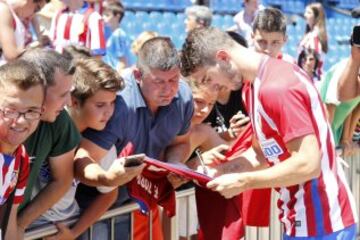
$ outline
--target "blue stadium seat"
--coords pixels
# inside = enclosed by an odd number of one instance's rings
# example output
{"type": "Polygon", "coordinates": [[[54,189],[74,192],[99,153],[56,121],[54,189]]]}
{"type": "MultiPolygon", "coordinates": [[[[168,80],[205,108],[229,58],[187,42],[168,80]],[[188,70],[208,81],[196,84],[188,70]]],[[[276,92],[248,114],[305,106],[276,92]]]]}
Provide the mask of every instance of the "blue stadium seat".
{"type": "Polygon", "coordinates": [[[180,22],[174,22],[176,23],[171,24],[171,30],[170,30],[173,36],[176,36],[181,34],[185,34],[185,27],[184,23],[180,22]]]}
{"type": "Polygon", "coordinates": [[[170,34],[170,28],[168,23],[164,22],[159,22],[161,23],[157,23],[156,28],[156,30],[160,35],[165,36],[170,36],[171,32],[170,34]]]}
{"type": "Polygon", "coordinates": [[[171,12],[164,12],[162,17],[162,21],[169,23],[173,23],[173,22],[177,21],[177,19],[175,13],[171,12]]]}
{"type": "Polygon", "coordinates": [[[177,13],[176,16],[178,22],[184,22],[185,18],[185,14],[183,13],[177,13]]]}
{"type": "Polygon", "coordinates": [[[161,21],[162,17],[162,13],[158,11],[154,11],[150,12],[149,16],[149,20],[152,21],[156,22],[161,21]]]}
{"type": "Polygon", "coordinates": [[[148,21],[149,19],[149,14],[147,12],[143,11],[138,11],[135,13],[136,21],[140,21],[140,22],[144,21],[148,21]]]}
{"type": "Polygon", "coordinates": [[[222,20],[223,20],[221,15],[215,14],[214,13],[212,20],[212,26],[219,27],[219,28],[221,27],[223,23],[222,20]]]}
{"type": "Polygon", "coordinates": [[[233,16],[231,15],[224,15],[223,18],[223,24],[222,29],[224,29],[225,30],[233,25],[234,25],[233,16]]]}

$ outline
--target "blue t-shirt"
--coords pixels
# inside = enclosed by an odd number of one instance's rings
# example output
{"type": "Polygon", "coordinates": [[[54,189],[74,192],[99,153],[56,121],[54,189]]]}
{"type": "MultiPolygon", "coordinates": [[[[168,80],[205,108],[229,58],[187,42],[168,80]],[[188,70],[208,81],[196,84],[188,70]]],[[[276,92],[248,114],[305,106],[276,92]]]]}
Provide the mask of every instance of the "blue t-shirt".
{"type": "Polygon", "coordinates": [[[129,65],[130,57],[130,41],[128,37],[124,31],[120,28],[118,28],[111,33],[111,29],[109,33],[109,28],[105,26],[106,46],[106,54],[103,58],[103,61],[111,66],[112,68],[117,69],[118,63],[119,63],[119,59],[123,57],[126,59],[128,65],[129,65]]]}
{"type": "Polygon", "coordinates": [[[166,148],[174,139],[177,136],[185,134],[189,129],[192,116],[194,111],[193,106],[192,92],[188,85],[182,80],[179,81],[179,89],[177,94],[168,106],[160,107],[156,115],[153,115],[147,106],[142,96],[139,88],[131,71],[126,73],[123,77],[126,83],[125,89],[118,94],[115,105],[115,112],[103,131],[99,131],[88,129],[82,135],[104,149],[110,149],[113,144],[115,144],[118,152],[122,150],[128,142],[133,142],[135,149],[135,153],[144,153],[150,157],[159,159],[166,148]]]}

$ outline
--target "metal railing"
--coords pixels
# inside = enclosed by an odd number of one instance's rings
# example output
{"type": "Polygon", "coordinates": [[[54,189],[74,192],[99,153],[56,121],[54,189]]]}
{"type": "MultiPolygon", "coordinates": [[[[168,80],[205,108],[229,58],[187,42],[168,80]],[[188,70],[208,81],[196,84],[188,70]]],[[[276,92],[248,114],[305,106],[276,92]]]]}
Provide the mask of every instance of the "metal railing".
{"type": "MultiPolygon", "coordinates": [[[[270,227],[264,227],[260,228],[254,227],[246,227],[246,240],[277,240],[282,239],[282,226],[278,219],[278,210],[276,206],[277,194],[273,192],[272,197],[270,227]]],[[[349,166],[350,167],[345,168],[345,172],[349,182],[349,184],[355,198],[358,215],[360,215],[360,151],[357,151],[357,154],[345,159],[349,166]]],[[[127,205],[107,211],[98,221],[109,219],[111,220],[111,239],[114,239],[114,217],[124,214],[129,214],[138,209],[138,204],[132,203],[127,205]]],[[[164,239],[169,240],[175,240],[179,239],[178,232],[178,221],[177,217],[169,218],[163,217],[164,233],[164,239]]],[[[48,225],[26,232],[25,238],[26,240],[36,239],[51,235],[57,232],[55,225],[48,225]]],[[[176,197],[177,201],[181,198],[186,198],[187,202],[186,207],[185,206],[188,217],[190,212],[189,207],[190,196],[194,195],[194,189],[189,189],[180,192],[176,192],[176,197]]],[[[66,222],[68,224],[74,223],[77,219],[73,219],[66,222]]],[[[360,234],[360,225],[358,222],[357,229],[358,234],[360,234]]],[[[187,229],[189,229],[189,221],[187,221],[187,229]]],[[[90,230],[90,239],[92,239],[91,234],[91,227],[90,230]]],[[[189,234],[185,238],[190,239],[189,234]]],[[[150,227],[150,236],[151,234],[151,224],[150,227]]],[[[133,228],[131,225],[131,233],[133,228]]],[[[132,215],[130,219],[133,219],[132,215]]],[[[358,235],[358,236],[360,240],[360,235],[358,235]]],[[[132,233],[131,238],[132,240],[132,233]]]]}

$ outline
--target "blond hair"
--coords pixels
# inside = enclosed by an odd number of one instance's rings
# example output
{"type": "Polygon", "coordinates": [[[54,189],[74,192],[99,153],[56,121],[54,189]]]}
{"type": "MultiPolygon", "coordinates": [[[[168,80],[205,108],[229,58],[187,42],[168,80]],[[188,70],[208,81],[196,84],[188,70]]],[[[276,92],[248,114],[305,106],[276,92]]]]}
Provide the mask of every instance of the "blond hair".
{"type": "Polygon", "coordinates": [[[131,51],[136,55],[137,55],[140,49],[145,42],[151,39],[159,36],[160,35],[156,32],[152,31],[144,31],[132,42],[131,47],[131,51]]]}

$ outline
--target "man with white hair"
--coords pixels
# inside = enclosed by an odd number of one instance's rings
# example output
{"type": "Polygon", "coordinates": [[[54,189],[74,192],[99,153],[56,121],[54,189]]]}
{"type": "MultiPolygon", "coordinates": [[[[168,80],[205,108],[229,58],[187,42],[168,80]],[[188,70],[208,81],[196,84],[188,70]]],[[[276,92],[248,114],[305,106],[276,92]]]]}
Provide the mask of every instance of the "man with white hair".
{"type": "Polygon", "coordinates": [[[186,17],[185,22],[185,31],[188,32],[196,28],[207,27],[211,25],[212,19],[212,10],[205,6],[195,5],[187,8],[185,10],[186,17]]]}

